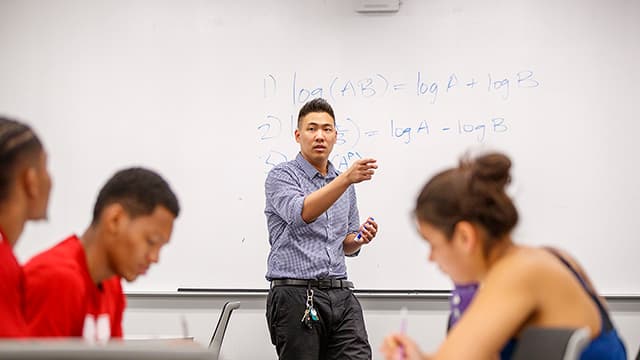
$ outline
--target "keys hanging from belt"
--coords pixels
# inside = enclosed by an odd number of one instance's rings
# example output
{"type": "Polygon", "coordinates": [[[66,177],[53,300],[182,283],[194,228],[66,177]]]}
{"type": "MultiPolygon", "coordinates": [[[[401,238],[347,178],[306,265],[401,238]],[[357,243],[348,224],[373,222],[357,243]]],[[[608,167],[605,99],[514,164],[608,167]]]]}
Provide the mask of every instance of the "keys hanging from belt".
{"type": "Polygon", "coordinates": [[[306,307],[301,322],[311,329],[312,327],[312,321],[318,321],[319,319],[318,315],[313,303],[313,290],[308,286],[307,291],[306,307]]]}

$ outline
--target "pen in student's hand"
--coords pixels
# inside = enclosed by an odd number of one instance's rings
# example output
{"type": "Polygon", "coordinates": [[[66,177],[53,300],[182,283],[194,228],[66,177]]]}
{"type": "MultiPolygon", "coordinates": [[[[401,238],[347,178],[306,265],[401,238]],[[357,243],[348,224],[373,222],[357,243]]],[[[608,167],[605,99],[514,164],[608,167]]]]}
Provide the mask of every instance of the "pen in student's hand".
{"type": "MultiPolygon", "coordinates": [[[[355,239],[356,242],[360,242],[362,237],[362,231],[359,231],[355,239]]],[[[365,225],[369,223],[369,219],[373,221],[374,221],[374,219],[373,217],[369,217],[365,223],[365,225]]]]}
{"type": "MultiPolygon", "coordinates": [[[[407,307],[402,307],[401,311],[400,322],[400,328],[399,330],[402,335],[406,334],[408,322],[408,311],[407,307]]],[[[398,353],[396,358],[399,360],[404,360],[406,355],[404,347],[400,344],[398,348],[398,353]]]]}

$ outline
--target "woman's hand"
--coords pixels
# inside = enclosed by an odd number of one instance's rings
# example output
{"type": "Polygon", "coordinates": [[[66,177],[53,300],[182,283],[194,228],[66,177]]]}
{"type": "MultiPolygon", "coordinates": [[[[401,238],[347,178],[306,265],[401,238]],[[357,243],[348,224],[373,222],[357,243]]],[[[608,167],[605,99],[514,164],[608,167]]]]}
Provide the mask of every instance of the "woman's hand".
{"type": "Polygon", "coordinates": [[[403,334],[396,333],[388,336],[384,339],[381,350],[386,360],[426,360],[427,358],[420,350],[415,342],[405,335],[403,334]]]}

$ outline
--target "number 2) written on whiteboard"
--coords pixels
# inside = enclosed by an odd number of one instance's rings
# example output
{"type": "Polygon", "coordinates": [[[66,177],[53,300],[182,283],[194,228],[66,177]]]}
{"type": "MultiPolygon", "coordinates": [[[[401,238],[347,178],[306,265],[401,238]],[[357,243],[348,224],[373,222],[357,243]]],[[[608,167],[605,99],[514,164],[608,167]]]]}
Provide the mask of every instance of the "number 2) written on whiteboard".
{"type": "Polygon", "coordinates": [[[260,133],[260,140],[266,140],[274,138],[279,136],[282,129],[282,125],[281,120],[277,117],[271,115],[267,115],[265,123],[260,124],[257,128],[260,133]]]}

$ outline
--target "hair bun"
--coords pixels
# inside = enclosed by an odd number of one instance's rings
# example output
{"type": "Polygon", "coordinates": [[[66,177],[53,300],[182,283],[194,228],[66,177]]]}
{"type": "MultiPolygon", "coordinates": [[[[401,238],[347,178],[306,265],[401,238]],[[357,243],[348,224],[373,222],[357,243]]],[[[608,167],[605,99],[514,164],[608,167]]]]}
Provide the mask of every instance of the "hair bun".
{"type": "Polygon", "coordinates": [[[427,222],[444,232],[448,239],[452,238],[457,222],[466,221],[481,225],[488,235],[483,245],[485,253],[498,241],[511,232],[518,221],[518,212],[510,197],[505,192],[504,186],[510,182],[511,160],[505,155],[498,153],[489,153],[484,155],[473,158],[467,155],[461,159],[458,167],[445,170],[432,177],[423,188],[416,202],[415,213],[419,221],[427,222]]]}
{"type": "Polygon", "coordinates": [[[492,185],[502,190],[511,180],[510,170],[512,164],[510,159],[502,153],[490,153],[476,158],[469,163],[469,168],[472,181],[473,180],[479,181],[487,185],[492,185]]]}

